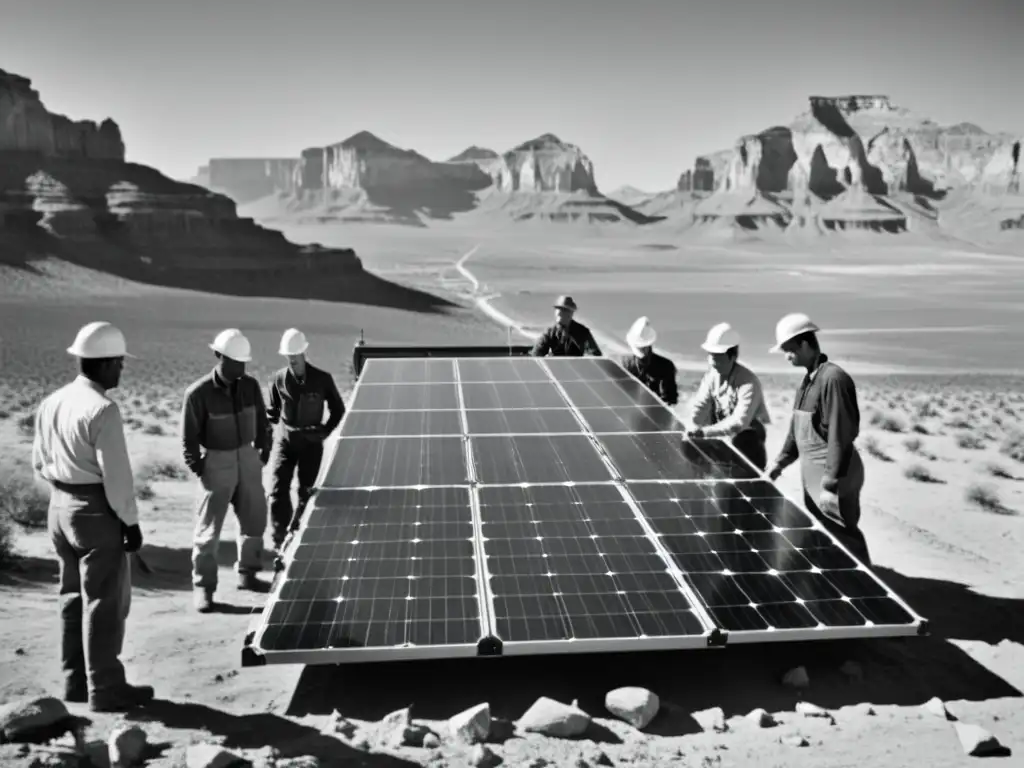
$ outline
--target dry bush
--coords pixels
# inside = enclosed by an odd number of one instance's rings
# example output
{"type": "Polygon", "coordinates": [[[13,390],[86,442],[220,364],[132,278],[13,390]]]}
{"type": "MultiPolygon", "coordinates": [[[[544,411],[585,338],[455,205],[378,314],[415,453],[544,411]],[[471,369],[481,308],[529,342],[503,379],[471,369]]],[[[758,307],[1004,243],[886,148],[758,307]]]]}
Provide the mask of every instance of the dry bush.
{"type": "Polygon", "coordinates": [[[911,428],[911,431],[917,434],[925,435],[929,435],[931,433],[925,425],[918,423],[914,423],[911,428]]]}
{"type": "Polygon", "coordinates": [[[183,466],[171,461],[158,460],[144,463],[136,472],[136,476],[139,481],[146,482],[165,480],[185,480],[189,478],[189,473],[183,466]]]}
{"type": "Polygon", "coordinates": [[[975,435],[968,433],[962,433],[956,436],[956,443],[959,448],[970,450],[982,450],[985,446],[985,441],[981,438],[975,435]]]}
{"type": "Polygon", "coordinates": [[[881,461],[890,463],[894,461],[885,451],[884,449],[874,436],[867,436],[864,441],[864,450],[873,457],[881,461]]]}
{"type": "Polygon", "coordinates": [[[903,442],[904,447],[911,453],[919,453],[923,446],[923,441],[919,438],[906,438],[903,442]]]}
{"type": "Polygon", "coordinates": [[[154,436],[160,436],[165,434],[165,431],[162,425],[155,423],[150,423],[145,426],[143,430],[144,434],[154,436]]]}
{"type": "Polygon", "coordinates": [[[987,474],[997,478],[1012,480],[1016,479],[1012,473],[1000,464],[993,462],[989,462],[983,467],[987,474]]]}
{"type": "Polygon", "coordinates": [[[1006,437],[1000,448],[1000,452],[1017,462],[1024,463],[1024,431],[1017,429],[1013,429],[1006,437]]]}
{"type": "Polygon", "coordinates": [[[13,522],[5,516],[0,516],[0,570],[6,570],[16,561],[16,533],[13,522]]]}
{"type": "Polygon", "coordinates": [[[945,482],[934,475],[930,469],[920,464],[912,464],[905,468],[903,474],[905,478],[919,482],[941,484],[945,482]]]}
{"type": "Polygon", "coordinates": [[[962,430],[970,430],[974,425],[971,421],[963,417],[958,417],[948,420],[945,424],[948,428],[962,430]]]}
{"type": "Polygon", "coordinates": [[[35,413],[27,413],[18,418],[17,422],[17,427],[20,433],[26,436],[30,437],[34,436],[35,430],[35,413]]]}
{"type": "Polygon", "coordinates": [[[31,470],[23,464],[0,464],[0,516],[6,520],[27,528],[46,528],[49,503],[48,495],[34,480],[31,470]]]}
{"type": "Polygon", "coordinates": [[[913,403],[912,414],[915,418],[921,420],[938,417],[941,413],[935,406],[933,402],[929,400],[920,400],[913,403]]]}
{"type": "Polygon", "coordinates": [[[1012,514],[1014,513],[1003,505],[995,488],[986,484],[975,484],[970,485],[966,490],[965,495],[966,500],[984,510],[998,514],[1012,514]]]}
{"type": "Polygon", "coordinates": [[[135,482],[135,491],[136,499],[140,501],[148,501],[153,499],[156,495],[151,485],[146,481],[141,481],[137,479],[135,482]]]}
{"type": "Polygon", "coordinates": [[[0,409],[0,420],[6,420],[10,418],[12,414],[8,411],[4,409],[0,409]]]}
{"type": "Polygon", "coordinates": [[[906,428],[904,422],[896,415],[886,412],[875,411],[871,414],[869,423],[874,426],[884,431],[894,433],[902,433],[906,428]]]}

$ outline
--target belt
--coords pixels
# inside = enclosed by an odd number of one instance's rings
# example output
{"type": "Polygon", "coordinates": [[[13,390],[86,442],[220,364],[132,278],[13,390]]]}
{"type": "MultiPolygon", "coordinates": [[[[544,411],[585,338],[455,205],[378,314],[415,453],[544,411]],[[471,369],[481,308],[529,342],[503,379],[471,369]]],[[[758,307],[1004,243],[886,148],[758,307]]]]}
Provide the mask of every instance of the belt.
{"type": "Polygon", "coordinates": [[[103,483],[83,483],[79,484],[67,483],[62,481],[50,480],[50,484],[55,488],[63,492],[72,494],[81,493],[95,492],[104,488],[103,483]]]}

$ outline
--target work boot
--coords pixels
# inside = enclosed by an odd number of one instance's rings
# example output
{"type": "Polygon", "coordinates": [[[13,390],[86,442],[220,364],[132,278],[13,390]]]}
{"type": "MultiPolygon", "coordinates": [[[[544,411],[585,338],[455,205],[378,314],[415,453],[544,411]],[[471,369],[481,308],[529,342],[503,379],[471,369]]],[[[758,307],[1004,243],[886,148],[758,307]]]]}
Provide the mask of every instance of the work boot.
{"type": "Polygon", "coordinates": [[[255,573],[249,572],[243,572],[238,574],[237,588],[240,590],[251,591],[261,593],[265,593],[269,591],[270,586],[265,582],[260,580],[255,573]]]}
{"type": "Polygon", "coordinates": [[[195,609],[201,613],[210,613],[213,609],[213,590],[200,587],[196,587],[193,591],[193,601],[195,609]]]}
{"type": "Polygon", "coordinates": [[[65,684],[63,700],[69,703],[88,703],[88,688],[87,684],[84,680],[80,681],[69,682],[65,684]]]}
{"type": "Polygon", "coordinates": [[[90,698],[90,709],[95,712],[121,712],[149,703],[154,697],[154,689],[150,686],[134,686],[126,683],[121,686],[93,694],[90,698]]]}

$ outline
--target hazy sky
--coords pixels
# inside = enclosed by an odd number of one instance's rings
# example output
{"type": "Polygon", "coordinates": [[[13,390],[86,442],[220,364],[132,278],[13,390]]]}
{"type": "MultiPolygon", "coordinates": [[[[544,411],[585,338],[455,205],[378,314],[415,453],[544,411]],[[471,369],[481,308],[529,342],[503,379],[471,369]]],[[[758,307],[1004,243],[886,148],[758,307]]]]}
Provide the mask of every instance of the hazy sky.
{"type": "Polygon", "coordinates": [[[806,109],[808,94],[881,93],[942,123],[973,121],[990,130],[1024,131],[1024,0],[453,0],[16,0],[0,0],[0,67],[30,77],[49,108],[77,119],[114,117],[122,128],[130,160],[155,166],[173,177],[188,178],[211,157],[295,157],[303,148],[337,142],[364,128],[396,145],[442,160],[473,144],[502,151],[547,131],[582,147],[595,164],[598,185],[606,191],[627,183],[647,190],[669,189],[697,154],[730,146],[738,135],[787,121],[806,109]]]}

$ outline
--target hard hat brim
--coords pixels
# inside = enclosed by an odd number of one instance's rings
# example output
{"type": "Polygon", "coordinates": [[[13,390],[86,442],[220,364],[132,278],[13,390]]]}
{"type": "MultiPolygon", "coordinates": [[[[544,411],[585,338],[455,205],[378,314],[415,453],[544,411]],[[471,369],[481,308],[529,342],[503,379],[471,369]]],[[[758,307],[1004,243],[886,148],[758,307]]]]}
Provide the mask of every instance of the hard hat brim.
{"type": "Polygon", "coordinates": [[[138,359],[137,356],[126,351],[119,355],[105,356],[98,357],[89,355],[84,355],[80,350],[73,346],[71,346],[65,351],[69,354],[80,359],[101,359],[104,357],[120,357],[132,359],[138,359]]]}
{"type": "Polygon", "coordinates": [[[251,355],[243,357],[234,357],[227,354],[222,350],[212,343],[208,345],[210,349],[226,358],[233,360],[237,362],[251,362],[252,358],[251,355]]]}
{"type": "Polygon", "coordinates": [[[712,354],[721,354],[726,352],[735,345],[710,344],[706,342],[701,344],[701,348],[705,351],[712,354]]]}
{"type": "Polygon", "coordinates": [[[301,348],[295,351],[288,351],[282,347],[283,348],[279,348],[279,354],[283,356],[289,356],[299,354],[303,354],[307,351],[309,346],[308,342],[307,342],[301,346],[301,348]]]}

